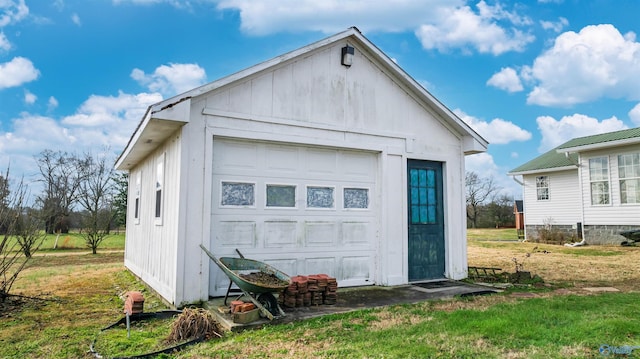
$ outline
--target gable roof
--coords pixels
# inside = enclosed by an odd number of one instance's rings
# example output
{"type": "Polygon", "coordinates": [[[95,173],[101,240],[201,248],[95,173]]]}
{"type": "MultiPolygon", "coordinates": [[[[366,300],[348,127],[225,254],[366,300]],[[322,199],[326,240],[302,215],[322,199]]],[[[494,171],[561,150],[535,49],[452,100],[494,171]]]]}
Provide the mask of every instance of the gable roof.
{"type": "Polygon", "coordinates": [[[636,128],[582,137],[572,139],[518,167],[507,173],[510,175],[519,175],[543,172],[557,171],[573,169],[577,169],[578,153],[586,151],[640,143],[640,127],[636,128]]]}
{"type": "Polygon", "coordinates": [[[130,169],[138,162],[148,155],[174,131],[188,122],[188,109],[191,99],[240,80],[295,58],[302,57],[317,49],[347,39],[351,45],[355,45],[357,50],[366,52],[368,56],[376,59],[382,67],[392,75],[397,82],[404,85],[421,101],[442,118],[447,126],[458,133],[462,139],[465,154],[472,154],[486,151],[488,145],[487,141],[425,89],[371,42],[354,26],[344,31],[288,53],[279,56],[228,76],[183,93],[150,106],[123,151],[118,158],[115,165],[117,169],[124,170],[130,169]]]}

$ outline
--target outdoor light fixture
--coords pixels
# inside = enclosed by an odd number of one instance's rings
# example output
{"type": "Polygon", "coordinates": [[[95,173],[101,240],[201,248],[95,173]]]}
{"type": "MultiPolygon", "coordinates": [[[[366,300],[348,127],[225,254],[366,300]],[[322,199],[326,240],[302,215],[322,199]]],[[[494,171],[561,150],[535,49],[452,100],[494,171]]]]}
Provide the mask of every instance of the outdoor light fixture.
{"type": "Polygon", "coordinates": [[[353,62],[354,52],[354,47],[352,47],[347,44],[346,46],[342,48],[341,64],[347,67],[351,66],[353,62]]]}

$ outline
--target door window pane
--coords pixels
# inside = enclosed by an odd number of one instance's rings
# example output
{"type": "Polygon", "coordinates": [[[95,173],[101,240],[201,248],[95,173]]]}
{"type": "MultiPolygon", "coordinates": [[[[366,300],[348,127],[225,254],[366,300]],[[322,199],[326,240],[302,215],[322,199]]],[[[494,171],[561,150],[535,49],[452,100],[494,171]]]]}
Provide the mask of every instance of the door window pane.
{"type": "Polygon", "coordinates": [[[253,206],[255,203],[255,184],[251,183],[227,182],[222,182],[221,204],[224,206],[253,206]]]}
{"type": "Polygon", "coordinates": [[[334,208],[334,187],[307,187],[307,208],[334,208]]]}
{"type": "Polygon", "coordinates": [[[344,208],[368,209],[369,205],[369,190],[361,188],[344,188],[343,192],[344,198],[344,208]]]}
{"type": "Polygon", "coordinates": [[[437,210],[435,171],[430,169],[410,169],[410,196],[411,220],[412,224],[434,224],[437,220],[437,210]]]}
{"type": "Polygon", "coordinates": [[[266,207],[287,207],[291,208],[295,207],[296,190],[296,186],[290,185],[267,185],[266,190],[266,207]]]}

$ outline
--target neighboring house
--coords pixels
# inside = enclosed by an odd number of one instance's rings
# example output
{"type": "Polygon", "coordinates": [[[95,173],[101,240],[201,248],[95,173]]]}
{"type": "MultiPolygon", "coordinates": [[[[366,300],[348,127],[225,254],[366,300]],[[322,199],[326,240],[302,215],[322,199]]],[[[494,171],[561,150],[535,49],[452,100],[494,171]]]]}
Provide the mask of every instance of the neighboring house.
{"type": "Polygon", "coordinates": [[[117,169],[130,171],[125,258],[125,265],[165,299],[176,307],[225,294],[229,280],[198,246],[202,244],[218,256],[237,256],[235,248],[247,257],[268,263],[290,275],[324,273],[337,277],[340,286],[391,285],[444,278],[461,279],[467,276],[466,228],[464,188],[465,155],[486,151],[488,143],[422,87],[353,27],[343,32],[151,106],[116,163],[117,169]]]}
{"type": "Polygon", "coordinates": [[[518,238],[523,240],[524,236],[524,230],[525,226],[524,221],[524,205],[522,200],[515,200],[514,203],[514,209],[513,207],[514,213],[513,211],[515,218],[515,225],[517,232],[518,238]]]}
{"type": "Polygon", "coordinates": [[[564,232],[576,238],[583,238],[587,244],[616,244],[626,240],[618,232],[640,227],[640,128],[626,130],[573,139],[518,167],[508,173],[512,176],[522,176],[526,238],[533,238],[537,236],[540,229],[545,227],[564,232]]]}

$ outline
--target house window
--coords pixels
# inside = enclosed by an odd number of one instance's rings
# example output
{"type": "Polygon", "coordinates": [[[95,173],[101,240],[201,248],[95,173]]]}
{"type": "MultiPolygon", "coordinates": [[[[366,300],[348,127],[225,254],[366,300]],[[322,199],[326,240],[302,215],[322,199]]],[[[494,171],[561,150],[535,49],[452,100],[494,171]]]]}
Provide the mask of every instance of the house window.
{"type": "Polygon", "coordinates": [[[255,183],[231,182],[222,182],[221,205],[224,206],[255,206],[255,183]]]}
{"type": "Polygon", "coordinates": [[[548,176],[537,176],[536,179],[536,184],[537,200],[549,200],[549,180],[548,176]]]}
{"type": "Polygon", "coordinates": [[[307,208],[334,208],[334,187],[316,187],[308,186],[307,189],[307,208]]]}
{"type": "Polygon", "coordinates": [[[292,185],[274,185],[268,184],[266,187],[266,207],[276,207],[295,208],[296,198],[296,186],[292,185]]]}
{"type": "Polygon", "coordinates": [[[164,152],[158,159],[156,165],[156,173],[155,196],[155,216],[156,220],[161,220],[162,216],[163,200],[164,171],[165,161],[165,157],[164,152]]]}
{"type": "Polygon", "coordinates": [[[640,153],[635,153],[631,154],[618,155],[618,167],[620,187],[620,191],[621,203],[626,204],[636,204],[640,203],[640,153]]]}
{"type": "Polygon", "coordinates": [[[591,196],[591,205],[605,205],[610,203],[609,184],[608,159],[607,157],[589,158],[589,173],[591,196]]]}
{"type": "Polygon", "coordinates": [[[369,206],[369,190],[361,188],[344,188],[343,193],[343,197],[344,202],[343,204],[345,209],[367,209],[369,206]]]}
{"type": "Polygon", "coordinates": [[[135,224],[139,224],[140,220],[140,206],[141,184],[141,172],[137,172],[135,179],[134,196],[134,216],[135,224]]]}

